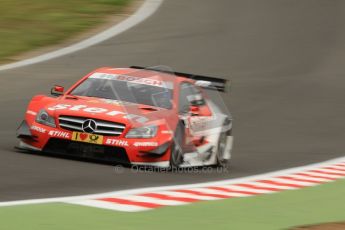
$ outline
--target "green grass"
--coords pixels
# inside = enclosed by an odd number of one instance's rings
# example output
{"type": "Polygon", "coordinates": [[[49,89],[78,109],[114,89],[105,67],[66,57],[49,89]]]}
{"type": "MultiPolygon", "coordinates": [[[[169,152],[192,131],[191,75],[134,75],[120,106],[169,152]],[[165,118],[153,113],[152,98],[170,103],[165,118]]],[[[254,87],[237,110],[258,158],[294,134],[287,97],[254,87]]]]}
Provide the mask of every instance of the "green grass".
{"type": "Polygon", "coordinates": [[[12,61],[11,57],[36,48],[49,45],[56,44],[72,36],[104,22],[107,16],[120,12],[123,8],[131,0],[29,0],[0,0],[0,63],[12,61]]]}
{"type": "Polygon", "coordinates": [[[133,213],[125,213],[86,207],[58,203],[54,204],[48,204],[6,207],[0,208],[0,229],[53,230],[103,230],[107,229],[128,230],[152,230],[157,229],[161,230],[192,229],[204,230],[215,229],[233,230],[249,229],[262,230],[279,229],[287,229],[293,226],[332,222],[345,220],[345,179],[340,181],[310,188],[248,198],[240,198],[199,203],[191,205],[162,208],[152,211],[133,213]]]}

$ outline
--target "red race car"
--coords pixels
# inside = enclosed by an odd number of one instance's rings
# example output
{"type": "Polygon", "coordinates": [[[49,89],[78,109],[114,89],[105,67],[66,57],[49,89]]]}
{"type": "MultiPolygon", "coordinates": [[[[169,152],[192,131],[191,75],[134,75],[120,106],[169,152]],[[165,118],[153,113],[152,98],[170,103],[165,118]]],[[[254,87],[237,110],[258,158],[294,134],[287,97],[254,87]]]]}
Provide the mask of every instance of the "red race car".
{"type": "Polygon", "coordinates": [[[217,78],[175,72],[158,68],[147,68],[134,66],[129,68],[101,68],[89,73],[65,92],[63,87],[55,86],[51,92],[51,96],[39,95],[35,96],[29,104],[23,121],[17,131],[17,136],[20,140],[19,148],[31,151],[37,151],[54,154],[61,154],[79,157],[96,159],[126,164],[165,167],[177,167],[211,165],[224,165],[231,158],[232,138],[232,116],[214,102],[221,102],[218,92],[225,91],[226,80],[217,78]]]}

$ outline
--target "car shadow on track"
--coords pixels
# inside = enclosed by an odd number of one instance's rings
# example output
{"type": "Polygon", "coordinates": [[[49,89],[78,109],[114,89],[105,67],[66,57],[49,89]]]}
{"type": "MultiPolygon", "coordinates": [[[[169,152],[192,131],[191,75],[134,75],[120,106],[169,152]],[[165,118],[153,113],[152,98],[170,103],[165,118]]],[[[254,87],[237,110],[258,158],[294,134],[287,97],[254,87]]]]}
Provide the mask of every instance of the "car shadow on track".
{"type": "Polygon", "coordinates": [[[217,166],[195,166],[179,168],[177,167],[170,167],[164,168],[153,166],[133,165],[126,163],[114,161],[105,160],[71,155],[58,153],[49,153],[27,150],[25,150],[15,147],[15,152],[22,154],[34,155],[43,157],[63,159],[89,163],[105,165],[112,166],[116,167],[119,171],[123,170],[128,169],[133,172],[140,173],[156,173],[183,174],[206,173],[215,173],[217,172],[222,173],[227,172],[231,169],[229,164],[223,167],[217,166]]]}

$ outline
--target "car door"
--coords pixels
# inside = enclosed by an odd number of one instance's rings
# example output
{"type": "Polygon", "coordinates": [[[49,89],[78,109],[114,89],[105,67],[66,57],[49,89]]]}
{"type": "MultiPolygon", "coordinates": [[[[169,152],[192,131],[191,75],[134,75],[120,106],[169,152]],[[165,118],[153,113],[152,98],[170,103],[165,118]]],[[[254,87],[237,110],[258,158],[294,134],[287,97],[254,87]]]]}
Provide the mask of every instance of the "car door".
{"type": "Polygon", "coordinates": [[[201,90],[190,82],[184,82],[180,84],[179,103],[178,107],[179,109],[179,118],[183,121],[184,125],[184,147],[188,150],[193,150],[197,147],[201,145],[205,140],[205,133],[201,131],[205,130],[208,121],[212,117],[212,113],[203,95],[201,90]]]}

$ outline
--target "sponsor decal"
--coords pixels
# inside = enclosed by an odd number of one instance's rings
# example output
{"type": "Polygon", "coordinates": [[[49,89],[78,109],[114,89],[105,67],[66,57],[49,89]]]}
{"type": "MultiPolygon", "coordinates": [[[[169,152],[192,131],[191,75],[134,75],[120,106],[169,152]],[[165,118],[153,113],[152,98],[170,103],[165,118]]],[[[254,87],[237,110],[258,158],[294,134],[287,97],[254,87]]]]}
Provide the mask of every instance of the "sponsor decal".
{"type": "Polygon", "coordinates": [[[88,78],[96,79],[111,80],[124,81],[131,82],[139,84],[149,85],[159,87],[168,88],[172,89],[173,85],[168,82],[166,82],[156,79],[151,78],[153,77],[139,77],[124,75],[113,74],[101,73],[94,73],[88,78]]]}
{"type": "Polygon", "coordinates": [[[191,122],[191,129],[196,130],[202,130],[207,128],[207,123],[205,122],[191,122]]]}
{"type": "Polygon", "coordinates": [[[112,139],[107,139],[105,144],[109,145],[122,146],[129,146],[128,142],[124,140],[112,139]]]}
{"type": "Polygon", "coordinates": [[[137,83],[142,84],[157,86],[161,86],[160,87],[164,84],[163,83],[162,81],[148,78],[144,78],[131,76],[123,75],[119,75],[117,78],[117,80],[124,81],[128,81],[137,83]]]}
{"type": "Polygon", "coordinates": [[[49,131],[48,135],[53,137],[57,137],[61,138],[70,139],[71,137],[69,133],[61,131],[49,131]]]}
{"type": "Polygon", "coordinates": [[[25,113],[36,116],[38,114],[36,112],[29,110],[25,113]]]}
{"type": "Polygon", "coordinates": [[[135,142],[133,145],[137,147],[154,147],[158,146],[158,143],[156,142],[135,142]]]}
{"type": "Polygon", "coordinates": [[[212,128],[216,128],[213,126],[215,126],[219,123],[212,122],[215,121],[216,116],[195,116],[190,118],[190,125],[191,129],[195,131],[199,130],[203,130],[212,128]]]}
{"type": "Polygon", "coordinates": [[[89,143],[102,145],[103,143],[103,136],[94,134],[87,133],[73,132],[72,136],[72,140],[75,141],[81,142],[85,142],[89,143]]]}
{"type": "Polygon", "coordinates": [[[117,100],[105,99],[101,99],[102,102],[108,104],[117,105],[121,106],[122,105],[133,105],[133,103],[122,101],[117,100]]]}
{"type": "MultiPolygon", "coordinates": [[[[103,114],[111,116],[122,115],[126,113],[119,111],[108,111],[107,109],[94,107],[89,107],[85,105],[76,105],[62,104],[58,104],[54,106],[48,108],[48,110],[52,111],[59,110],[64,110],[66,109],[72,111],[82,111],[90,113],[96,113],[103,114]]],[[[140,123],[144,123],[148,121],[149,119],[145,117],[139,115],[133,114],[128,114],[123,117],[140,123]]]]}
{"type": "Polygon", "coordinates": [[[115,116],[121,114],[125,114],[124,112],[118,111],[110,111],[106,109],[97,107],[89,107],[85,105],[76,105],[62,104],[58,104],[54,106],[48,108],[48,110],[52,111],[61,110],[67,110],[65,109],[72,111],[82,111],[90,113],[100,113],[105,114],[111,116],[115,116]]]}
{"type": "Polygon", "coordinates": [[[33,130],[41,133],[46,133],[47,130],[43,128],[42,128],[34,125],[30,127],[32,131],[33,130]]]}

